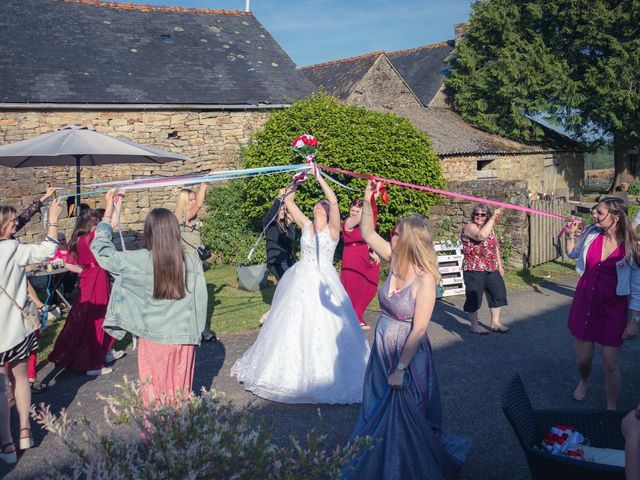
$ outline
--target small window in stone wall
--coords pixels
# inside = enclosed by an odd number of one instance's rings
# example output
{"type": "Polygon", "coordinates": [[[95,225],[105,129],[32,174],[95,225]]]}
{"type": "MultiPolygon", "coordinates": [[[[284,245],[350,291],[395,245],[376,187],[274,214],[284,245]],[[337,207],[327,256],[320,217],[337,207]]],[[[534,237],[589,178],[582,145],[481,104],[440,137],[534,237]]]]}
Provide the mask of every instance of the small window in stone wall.
{"type": "Polygon", "coordinates": [[[498,177],[495,170],[495,162],[494,164],[495,159],[484,159],[480,160],[477,160],[477,179],[494,179],[498,177]]]}

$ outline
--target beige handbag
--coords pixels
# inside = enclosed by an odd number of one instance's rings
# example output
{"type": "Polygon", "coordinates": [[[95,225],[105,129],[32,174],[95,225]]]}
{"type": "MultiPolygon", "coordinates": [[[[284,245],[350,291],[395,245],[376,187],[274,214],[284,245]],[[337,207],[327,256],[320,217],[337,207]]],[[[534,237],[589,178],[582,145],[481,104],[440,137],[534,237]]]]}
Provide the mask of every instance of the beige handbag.
{"type": "Polygon", "coordinates": [[[26,325],[30,327],[34,330],[39,329],[41,325],[40,315],[36,306],[34,302],[28,297],[24,307],[20,307],[16,301],[6,290],[1,284],[0,288],[4,294],[8,296],[10,300],[14,305],[14,306],[20,310],[21,314],[26,325]]]}

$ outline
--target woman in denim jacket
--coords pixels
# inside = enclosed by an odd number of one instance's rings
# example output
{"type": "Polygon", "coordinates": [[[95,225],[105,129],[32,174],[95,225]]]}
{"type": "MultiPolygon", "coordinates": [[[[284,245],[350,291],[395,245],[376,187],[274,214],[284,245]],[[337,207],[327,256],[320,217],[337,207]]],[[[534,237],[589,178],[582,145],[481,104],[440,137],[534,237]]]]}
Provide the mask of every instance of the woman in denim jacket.
{"type": "Polygon", "coordinates": [[[568,326],[576,341],[576,360],[580,381],[573,394],[575,400],[582,401],[586,396],[596,342],[602,346],[607,408],[615,411],[620,393],[619,351],[624,340],[631,339],[637,335],[640,316],[640,248],[626,213],[626,203],[618,198],[608,198],[601,201],[593,210],[594,223],[575,241],[578,222],[573,222],[567,236],[567,251],[570,258],[577,259],[576,270],[580,276],[569,315],[568,326]]]}
{"type": "MultiPolygon", "coordinates": [[[[195,361],[195,348],[199,345],[207,311],[207,293],[202,264],[196,254],[184,251],[180,238],[178,221],[175,215],[167,209],[157,208],[150,211],[145,220],[143,236],[143,248],[139,250],[118,252],[112,242],[112,231],[110,222],[114,213],[114,189],[105,195],[106,209],[102,222],[96,227],[96,234],[91,249],[101,267],[110,272],[115,279],[104,323],[104,330],[117,339],[122,339],[127,331],[139,337],[138,365],[140,381],[151,380],[151,384],[144,385],[140,395],[146,406],[157,400],[163,403],[172,403],[178,393],[187,395],[191,392],[195,361]]],[[[122,199],[118,195],[116,204],[122,199]]]]}

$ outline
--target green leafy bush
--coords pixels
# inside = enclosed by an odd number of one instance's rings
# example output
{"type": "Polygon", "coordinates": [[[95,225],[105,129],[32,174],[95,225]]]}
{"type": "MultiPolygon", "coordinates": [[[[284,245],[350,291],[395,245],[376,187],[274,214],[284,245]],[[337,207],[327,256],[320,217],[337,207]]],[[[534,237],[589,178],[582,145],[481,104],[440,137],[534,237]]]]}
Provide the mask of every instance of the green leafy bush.
{"type": "Polygon", "coordinates": [[[640,183],[634,183],[629,187],[628,192],[629,195],[636,195],[636,196],[640,195],[640,183]]]}
{"type": "MultiPolygon", "coordinates": [[[[213,251],[213,263],[221,263],[230,265],[266,263],[266,250],[264,238],[260,241],[254,252],[250,262],[247,258],[250,250],[262,229],[257,226],[252,227],[243,211],[243,203],[241,187],[242,180],[236,180],[223,185],[208,189],[206,197],[207,213],[203,220],[202,235],[203,242],[213,251]]],[[[268,205],[261,214],[265,215],[268,210],[268,205]]]]}
{"type": "MultiPolygon", "coordinates": [[[[255,134],[248,146],[243,149],[242,156],[245,168],[302,163],[290,152],[290,144],[295,137],[304,133],[313,133],[319,141],[316,157],[317,163],[340,168],[442,189],[445,185],[439,160],[427,136],[407,120],[390,113],[373,112],[365,109],[341,105],[334,99],[324,94],[317,94],[271,116],[263,129],[255,134]]],[[[259,223],[279,189],[284,187],[291,181],[291,175],[269,175],[243,180],[242,186],[244,206],[242,212],[254,226],[259,223]]],[[[396,219],[412,213],[426,214],[437,201],[437,196],[387,185],[391,203],[380,208],[378,230],[384,233],[391,229],[396,219]]],[[[334,178],[357,191],[350,191],[330,183],[337,195],[342,214],[346,215],[350,201],[362,196],[366,181],[343,175],[329,174],[334,178]]],[[[322,192],[316,181],[310,178],[300,187],[295,201],[305,213],[310,214],[312,205],[321,198],[322,192]]]]}
{"type": "Polygon", "coordinates": [[[231,403],[222,401],[219,394],[203,389],[199,396],[175,399],[174,404],[144,408],[139,395],[140,383],[127,381],[125,376],[124,384],[118,385],[119,396],[100,397],[106,401],[104,413],[108,428],[96,428],[87,417],[73,418],[64,410],[56,417],[44,404],[34,410],[33,416],[40,425],[58,437],[73,455],[74,463],[60,471],[52,468],[41,478],[70,480],[75,479],[197,479],[279,479],[292,480],[302,478],[312,480],[340,478],[340,469],[373,444],[369,437],[361,438],[346,446],[333,446],[327,450],[324,445],[326,437],[310,432],[304,444],[291,435],[289,446],[276,445],[271,438],[270,429],[261,424],[259,408],[250,405],[237,410],[231,403]]]}

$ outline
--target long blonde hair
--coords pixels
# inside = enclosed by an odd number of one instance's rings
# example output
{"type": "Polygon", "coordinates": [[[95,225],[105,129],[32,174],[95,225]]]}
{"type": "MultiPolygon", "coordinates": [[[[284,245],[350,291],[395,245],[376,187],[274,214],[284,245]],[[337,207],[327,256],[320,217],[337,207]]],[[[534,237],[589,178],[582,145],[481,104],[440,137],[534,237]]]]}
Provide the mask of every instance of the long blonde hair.
{"type": "Polygon", "coordinates": [[[176,207],[175,214],[180,224],[185,223],[191,219],[187,219],[188,209],[190,199],[190,195],[195,192],[190,189],[181,189],[178,194],[176,207]]]}
{"type": "Polygon", "coordinates": [[[408,268],[412,265],[418,270],[433,275],[436,283],[440,282],[440,275],[437,262],[437,257],[433,241],[433,237],[430,226],[425,218],[417,215],[413,215],[398,220],[396,224],[399,234],[398,242],[394,250],[391,265],[392,270],[401,277],[405,278],[408,268]]]}

